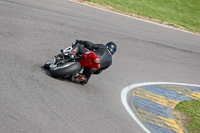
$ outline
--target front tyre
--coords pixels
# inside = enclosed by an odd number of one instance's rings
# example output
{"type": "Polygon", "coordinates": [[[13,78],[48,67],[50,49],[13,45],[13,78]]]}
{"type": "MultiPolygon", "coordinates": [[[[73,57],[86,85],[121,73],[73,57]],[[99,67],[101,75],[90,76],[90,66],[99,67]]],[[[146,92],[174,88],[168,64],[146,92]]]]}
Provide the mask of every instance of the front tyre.
{"type": "Polygon", "coordinates": [[[50,65],[51,65],[53,61],[49,61],[44,64],[44,68],[48,70],[50,69],[50,65]]]}
{"type": "Polygon", "coordinates": [[[75,73],[81,69],[81,64],[77,61],[75,62],[68,62],[67,64],[60,66],[56,66],[52,68],[50,68],[50,70],[52,77],[59,78],[60,78],[71,75],[75,73]]]}

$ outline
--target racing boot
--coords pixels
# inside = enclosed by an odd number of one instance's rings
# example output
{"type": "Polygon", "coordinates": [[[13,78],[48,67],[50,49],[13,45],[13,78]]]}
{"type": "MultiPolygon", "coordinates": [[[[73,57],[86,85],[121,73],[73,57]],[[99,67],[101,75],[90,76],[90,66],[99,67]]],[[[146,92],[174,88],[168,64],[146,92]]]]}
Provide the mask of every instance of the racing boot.
{"type": "Polygon", "coordinates": [[[87,79],[86,79],[85,75],[80,74],[78,77],[80,83],[82,84],[86,84],[87,83],[87,79]]]}
{"type": "Polygon", "coordinates": [[[87,82],[87,80],[85,76],[81,74],[77,74],[79,73],[72,75],[71,80],[73,82],[82,84],[86,84],[87,82]]]}

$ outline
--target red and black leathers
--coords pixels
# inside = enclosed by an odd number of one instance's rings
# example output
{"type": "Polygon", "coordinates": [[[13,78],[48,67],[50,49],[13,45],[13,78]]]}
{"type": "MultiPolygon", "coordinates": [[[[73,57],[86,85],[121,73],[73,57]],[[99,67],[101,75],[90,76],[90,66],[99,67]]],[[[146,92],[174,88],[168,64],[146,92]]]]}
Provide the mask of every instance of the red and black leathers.
{"type": "Polygon", "coordinates": [[[99,69],[94,71],[95,70],[91,70],[88,68],[84,68],[84,69],[83,73],[87,79],[87,81],[88,81],[92,73],[93,74],[98,74],[102,72],[102,70],[104,70],[108,68],[112,63],[112,56],[109,52],[105,45],[101,44],[94,44],[91,42],[87,41],[77,40],[75,44],[73,46],[72,44],[73,50],[73,54],[76,53],[78,53],[83,54],[89,50],[95,51],[94,52],[100,59],[101,60],[100,67],[99,69]]]}

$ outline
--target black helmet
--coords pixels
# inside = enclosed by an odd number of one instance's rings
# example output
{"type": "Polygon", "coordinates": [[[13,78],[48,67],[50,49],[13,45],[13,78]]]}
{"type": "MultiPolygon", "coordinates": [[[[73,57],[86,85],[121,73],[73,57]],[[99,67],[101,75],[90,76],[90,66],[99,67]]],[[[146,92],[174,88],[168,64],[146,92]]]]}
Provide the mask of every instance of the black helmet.
{"type": "Polygon", "coordinates": [[[117,48],[117,45],[113,42],[108,42],[106,45],[107,49],[109,50],[112,55],[116,52],[117,48]]]}

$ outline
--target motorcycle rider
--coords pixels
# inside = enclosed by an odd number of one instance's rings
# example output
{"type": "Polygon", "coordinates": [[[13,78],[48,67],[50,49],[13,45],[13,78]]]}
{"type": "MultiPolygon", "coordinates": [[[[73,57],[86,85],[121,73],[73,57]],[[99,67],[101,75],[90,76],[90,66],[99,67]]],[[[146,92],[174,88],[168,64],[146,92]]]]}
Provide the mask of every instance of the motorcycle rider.
{"type": "Polygon", "coordinates": [[[102,72],[102,71],[106,69],[110,66],[111,66],[112,62],[112,55],[116,52],[117,48],[117,45],[113,42],[109,42],[105,45],[101,44],[93,44],[92,42],[80,40],[76,40],[73,44],[72,42],[72,47],[73,49],[71,54],[73,59],[73,55],[77,54],[77,53],[81,54],[81,55],[85,53],[89,50],[95,51],[94,52],[100,59],[101,60],[100,67],[98,70],[94,70],[90,69],[87,67],[84,68],[83,73],[78,75],[78,76],[72,78],[71,80],[75,82],[83,84],[87,84],[88,81],[92,74],[98,74],[102,72]]]}

